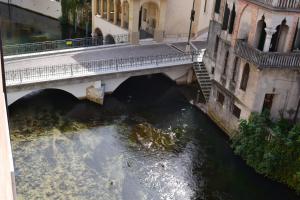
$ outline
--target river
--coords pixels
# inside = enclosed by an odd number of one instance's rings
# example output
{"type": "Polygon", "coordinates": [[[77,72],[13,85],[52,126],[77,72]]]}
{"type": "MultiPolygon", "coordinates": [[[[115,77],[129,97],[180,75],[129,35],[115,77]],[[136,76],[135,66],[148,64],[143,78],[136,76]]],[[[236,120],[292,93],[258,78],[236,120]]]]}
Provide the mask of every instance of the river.
{"type": "Polygon", "coordinates": [[[84,100],[79,100],[64,91],[54,90],[45,90],[36,92],[21,99],[9,107],[13,153],[16,171],[16,178],[18,199],[78,199],[131,200],[135,199],[172,200],[187,200],[191,199],[208,200],[294,200],[299,199],[294,192],[282,185],[271,181],[258,174],[233,153],[230,147],[230,142],[223,132],[203,113],[191,105],[186,97],[187,88],[178,86],[162,75],[130,78],[112,94],[107,96],[104,105],[100,106],[84,100]],[[161,133],[158,137],[153,131],[153,129],[161,133]],[[152,133],[144,135],[147,131],[152,133]]]}

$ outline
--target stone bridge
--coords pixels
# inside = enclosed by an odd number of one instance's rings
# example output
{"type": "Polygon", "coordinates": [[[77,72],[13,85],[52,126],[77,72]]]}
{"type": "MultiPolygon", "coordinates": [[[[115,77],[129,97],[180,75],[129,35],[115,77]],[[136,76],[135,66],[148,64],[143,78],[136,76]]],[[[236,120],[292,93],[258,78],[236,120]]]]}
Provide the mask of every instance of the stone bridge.
{"type": "Polygon", "coordinates": [[[48,88],[64,90],[79,98],[85,98],[101,104],[105,93],[112,93],[119,85],[132,76],[150,75],[152,74],[161,73],[180,84],[190,82],[192,78],[193,74],[192,64],[198,59],[202,59],[203,50],[201,51],[203,43],[194,42],[195,52],[184,53],[186,43],[169,44],[131,45],[124,44],[109,46],[80,48],[74,49],[50,51],[31,54],[23,54],[5,57],[5,70],[8,101],[8,106],[20,98],[32,92],[48,88]],[[199,49],[195,48],[197,44],[199,49]]]}
{"type": "Polygon", "coordinates": [[[201,52],[195,51],[196,52],[184,53],[175,53],[163,55],[124,58],[78,62],[80,63],[61,64],[20,69],[6,70],[5,74],[6,78],[8,106],[20,98],[28,94],[38,90],[50,88],[53,89],[60,89],[68,92],[79,98],[86,98],[97,103],[103,103],[104,93],[111,93],[121,84],[130,77],[134,76],[149,75],[159,73],[164,74],[179,84],[189,83],[192,81],[193,73],[193,66],[192,64],[202,58],[201,52]]]}

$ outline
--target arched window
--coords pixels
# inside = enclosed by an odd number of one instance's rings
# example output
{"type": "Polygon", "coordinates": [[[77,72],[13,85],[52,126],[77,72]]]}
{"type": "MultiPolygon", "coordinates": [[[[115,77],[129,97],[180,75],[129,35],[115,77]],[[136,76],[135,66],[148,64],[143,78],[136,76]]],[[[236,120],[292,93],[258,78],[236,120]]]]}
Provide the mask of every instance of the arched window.
{"type": "Polygon", "coordinates": [[[236,15],[235,8],[235,4],[233,4],[233,8],[231,12],[229,25],[228,30],[229,34],[232,34],[233,32],[235,20],[236,15]]]}
{"type": "Polygon", "coordinates": [[[236,57],[234,61],[234,63],[232,75],[232,80],[231,78],[232,82],[235,82],[237,69],[238,63],[238,57],[236,57]]]}
{"type": "Polygon", "coordinates": [[[254,46],[258,49],[262,51],[263,51],[265,43],[266,37],[266,32],[265,30],[266,26],[265,17],[263,16],[262,15],[262,19],[258,21],[256,31],[256,35],[255,42],[254,46]]]}
{"type": "Polygon", "coordinates": [[[249,64],[247,63],[244,68],[241,81],[240,88],[241,90],[246,91],[247,86],[249,77],[250,69],[249,64]]]}
{"type": "Polygon", "coordinates": [[[280,51],[284,51],[284,47],[286,43],[286,39],[288,34],[289,27],[286,24],[286,20],[284,19],[281,24],[282,25],[277,26],[276,31],[273,35],[272,37],[269,51],[272,52],[280,51]]]}
{"type": "Polygon", "coordinates": [[[219,13],[218,14],[220,13],[220,8],[221,0],[216,0],[215,3],[215,13],[219,13]]]}
{"type": "Polygon", "coordinates": [[[223,75],[226,75],[227,67],[228,63],[229,51],[227,51],[225,55],[224,62],[223,75]]]}
{"type": "Polygon", "coordinates": [[[230,10],[227,3],[226,4],[224,14],[223,21],[222,30],[227,30],[228,26],[229,17],[230,13],[230,10]]]}

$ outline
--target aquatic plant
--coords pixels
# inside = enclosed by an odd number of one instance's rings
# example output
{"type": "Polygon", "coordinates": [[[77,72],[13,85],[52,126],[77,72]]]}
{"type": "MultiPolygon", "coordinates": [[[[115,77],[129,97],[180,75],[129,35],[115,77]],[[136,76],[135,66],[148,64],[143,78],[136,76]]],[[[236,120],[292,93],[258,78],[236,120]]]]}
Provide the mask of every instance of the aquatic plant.
{"type": "Polygon", "coordinates": [[[156,149],[169,150],[173,148],[177,139],[176,137],[176,133],[172,131],[168,131],[168,132],[162,130],[154,127],[151,124],[147,123],[140,123],[142,124],[137,124],[132,130],[130,137],[130,139],[134,142],[139,144],[148,149],[156,149]]]}

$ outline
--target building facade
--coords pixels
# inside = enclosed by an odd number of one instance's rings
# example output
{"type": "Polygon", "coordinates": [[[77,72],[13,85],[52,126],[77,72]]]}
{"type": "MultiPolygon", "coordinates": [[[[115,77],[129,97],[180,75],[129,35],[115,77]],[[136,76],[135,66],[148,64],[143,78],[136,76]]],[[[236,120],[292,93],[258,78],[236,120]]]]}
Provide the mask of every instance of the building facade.
{"type": "Polygon", "coordinates": [[[240,119],[248,119],[251,113],[256,112],[260,113],[265,110],[269,110],[272,118],[276,119],[283,117],[295,120],[299,120],[300,88],[300,27],[299,21],[300,15],[300,0],[215,0],[213,12],[209,30],[208,46],[204,61],[212,80],[212,88],[209,100],[207,104],[209,116],[221,126],[227,133],[232,134],[238,127],[238,123],[240,119]]]}
{"type": "MultiPolygon", "coordinates": [[[[160,42],[166,39],[179,38],[187,38],[188,36],[190,21],[190,15],[193,4],[193,0],[114,0],[92,0],[92,26],[94,35],[104,37],[106,42],[110,42],[113,38],[114,35],[128,34],[130,42],[136,44],[141,40],[139,39],[152,38],[156,41],[160,42]]],[[[192,32],[193,36],[197,36],[208,30],[209,20],[211,16],[212,6],[213,1],[203,0],[195,0],[195,21],[193,24],[192,32]]]]}

